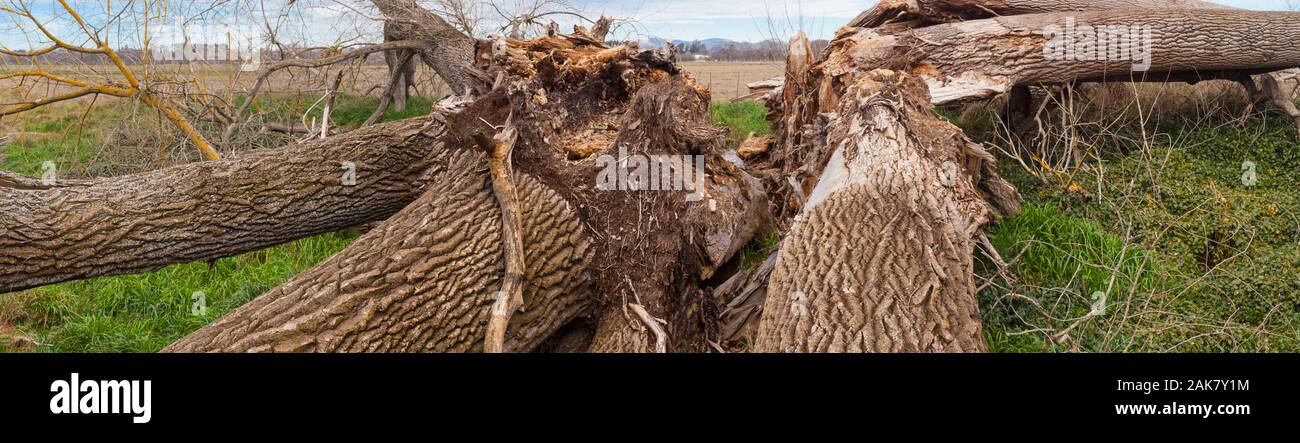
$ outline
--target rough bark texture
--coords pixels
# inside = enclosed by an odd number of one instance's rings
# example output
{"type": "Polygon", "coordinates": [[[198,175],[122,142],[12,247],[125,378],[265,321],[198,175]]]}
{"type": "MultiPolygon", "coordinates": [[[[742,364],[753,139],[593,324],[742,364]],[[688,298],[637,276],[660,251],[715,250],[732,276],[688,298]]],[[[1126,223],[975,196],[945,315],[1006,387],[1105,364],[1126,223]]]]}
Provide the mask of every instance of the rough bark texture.
{"type": "MultiPolygon", "coordinates": [[[[937,104],[988,97],[1006,92],[1016,85],[1050,84],[1077,81],[1131,80],[1136,77],[1155,81],[1230,78],[1300,66],[1300,13],[1263,12],[1228,10],[1164,10],[1156,11],[1103,11],[1023,15],[937,25],[884,35],[870,29],[855,29],[835,41],[855,48],[833,52],[856,60],[845,64],[905,68],[928,82],[933,102],[937,104]],[[1068,20],[1092,26],[1148,26],[1151,32],[1151,66],[1144,72],[1134,72],[1134,60],[1112,58],[1105,60],[1048,59],[1044,54],[1044,30],[1050,25],[1065,27],[1068,20]]],[[[839,71],[832,76],[853,73],[839,71]]]]}
{"type": "MultiPolygon", "coordinates": [[[[1075,12],[994,18],[921,27],[925,24],[1028,11],[1048,2],[1007,0],[996,5],[977,0],[888,2],[863,21],[880,27],[843,29],[819,60],[801,35],[792,40],[786,80],[774,117],[783,129],[761,183],[724,156],[723,132],[708,123],[709,94],[671,62],[673,53],[607,45],[583,30],[526,41],[503,37],[474,42],[410,0],[375,0],[394,38],[427,42],[419,56],[467,98],[454,114],[365,129],[310,146],[329,157],[377,148],[366,157],[392,160],[377,167],[357,160],[357,185],[386,202],[421,197],[334,257],[167,348],[172,351],[484,351],[499,288],[523,268],[523,311],[510,316],[501,351],[575,350],[627,352],[704,351],[712,344],[746,334],[761,298],[756,351],[984,351],[972,272],[974,244],[988,222],[1019,210],[1018,193],[994,173],[991,155],[933,112],[932,103],[972,99],[1021,86],[1132,77],[1131,60],[1048,60],[1043,53],[1045,27],[1064,24],[1065,17],[1093,26],[1139,25],[1153,28],[1152,76],[1231,77],[1300,65],[1298,14],[1205,10],[1075,12]],[[626,174],[641,155],[698,156],[706,175],[698,200],[676,193],[599,186],[602,158],[614,158],[626,174]],[[778,256],[712,291],[702,286],[771,222],[767,195],[777,196],[789,229],[778,256]],[[503,133],[515,142],[491,163],[473,145],[503,133]],[[522,246],[523,266],[507,251],[522,246]],[[367,183],[375,168],[391,174],[367,183]],[[519,227],[519,239],[506,241],[511,227],[519,227]]],[[[126,253],[172,251],[196,245],[201,257],[166,252],[165,260],[192,260],[298,236],[339,219],[371,217],[376,209],[319,211],[364,196],[358,191],[340,196],[331,163],[303,154],[280,159],[257,153],[243,166],[212,162],[150,177],[69,183],[48,187],[25,178],[0,175],[0,245],[0,264],[11,265],[41,252],[38,238],[63,248],[52,272],[27,268],[0,275],[33,285],[50,275],[96,275],[86,269],[145,269],[164,260],[133,264],[126,253]],[[86,252],[68,245],[88,245],[100,252],[86,252]],[[286,163],[303,171],[284,173],[286,163]]]]}
{"type": "Polygon", "coordinates": [[[1234,9],[1220,4],[1196,0],[882,0],[874,7],[861,13],[846,26],[860,28],[876,28],[894,24],[915,22],[914,26],[920,26],[1005,16],[1055,12],[1121,10],[1188,9],[1234,9]]]}
{"type": "MultiPolygon", "coordinates": [[[[451,87],[455,95],[471,95],[484,92],[488,85],[489,79],[475,67],[476,40],[456,29],[439,16],[420,6],[413,0],[371,0],[386,18],[384,31],[387,39],[419,41],[425,44],[418,52],[421,60],[451,87]]],[[[396,60],[400,57],[391,57],[396,60]]]]}
{"type": "Polygon", "coordinates": [[[504,275],[501,213],[488,181],[487,162],[480,153],[466,154],[464,148],[509,126],[518,133],[513,150],[514,176],[521,204],[525,271],[523,312],[512,315],[504,347],[507,352],[559,348],[588,341],[574,337],[575,323],[595,324],[591,349],[627,351],[702,350],[710,332],[707,315],[712,303],[693,288],[747,243],[767,219],[761,186],[717,153],[723,133],[707,124],[708,95],[671,63],[671,54],[621,47],[609,48],[584,36],[557,36],[528,41],[497,39],[479,68],[498,79],[496,87],[448,117],[448,131],[438,139],[428,193],[330,260],[167,348],[173,351],[482,351],[495,291],[504,275]],[[686,194],[597,188],[597,155],[625,156],[630,153],[704,155],[707,174],[701,201],[686,201],[686,194]],[[658,328],[639,328],[621,316],[630,310],[666,321],[658,328]]]}
{"type": "Polygon", "coordinates": [[[0,293],[76,279],[152,271],[173,264],[222,258],[308,236],[387,218],[418,197],[418,180],[430,164],[432,133],[440,123],[425,120],[396,122],[283,149],[251,152],[226,160],[189,164],[136,175],[67,182],[45,190],[33,179],[0,180],[0,293]],[[356,179],[354,185],[346,185],[344,180],[356,179]]]}
{"type": "MultiPolygon", "coordinates": [[[[222,352],[460,352],[481,350],[495,290],[502,284],[503,270],[500,210],[493,199],[482,153],[444,150],[439,145],[437,156],[443,158],[433,166],[427,192],[411,205],[334,257],[164,349],[169,352],[217,351],[222,352]]],[[[536,180],[522,177],[518,182],[520,203],[524,210],[522,223],[528,263],[524,312],[513,316],[505,344],[506,351],[528,351],[585,308],[591,297],[584,289],[588,264],[592,256],[591,242],[568,203],[536,180]]]]}
{"type": "Polygon", "coordinates": [[[990,156],[961,135],[959,130],[933,113],[924,85],[910,75],[878,69],[863,76],[844,93],[829,126],[828,145],[834,149],[809,200],[784,241],[770,281],[755,348],[759,352],[984,351],[972,273],[974,238],[994,214],[978,188],[990,156]]]}

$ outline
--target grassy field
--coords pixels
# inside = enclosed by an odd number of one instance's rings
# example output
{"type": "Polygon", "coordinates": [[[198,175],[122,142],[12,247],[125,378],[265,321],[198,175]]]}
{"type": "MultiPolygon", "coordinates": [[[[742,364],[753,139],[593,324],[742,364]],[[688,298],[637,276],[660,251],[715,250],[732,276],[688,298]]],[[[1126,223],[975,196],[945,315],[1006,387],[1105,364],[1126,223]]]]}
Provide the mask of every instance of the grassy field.
{"type": "MultiPolygon", "coordinates": [[[[1149,107],[1144,113],[1110,107],[1106,118],[1080,118],[1065,132],[1048,137],[1058,159],[1062,151],[1074,151],[1074,160],[1051,161],[1052,152],[1021,152],[1025,165],[1002,156],[999,170],[1017,186],[1028,203],[1024,212],[993,227],[991,238],[1006,259],[1025,251],[1012,270],[1014,281],[998,277],[980,296],[988,340],[994,351],[1191,352],[1300,352],[1300,191],[1300,144],[1292,121],[1275,115],[1241,118],[1244,105],[1228,96],[1221,107],[1197,110],[1178,103],[1162,110],[1160,102],[1173,86],[1149,86],[1135,95],[1149,107]],[[1255,181],[1243,179],[1245,162],[1255,164],[1255,181]]],[[[960,126],[1005,152],[1007,144],[990,131],[988,109],[967,112],[954,118],[960,126]]],[[[995,268],[987,260],[982,263],[984,276],[991,278],[995,268]]]]}
{"type": "Polygon", "coordinates": [[[693,61],[680,64],[702,84],[708,86],[714,100],[728,101],[736,97],[749,94],[746,84],[783,75],[784,67],[784,61],[778,62],[729,62],[693,61]]]}
{"type": "MultiPolygon", "coordinates": [[[[345,248],[358,235],[345,231],[308,238],[214,262],[176,265],[148,274],[106,277],[65,283],[0,296],[0,351],[83,352],[155,352],[170,343],[345,248]],[[201,316],[192,312],[200,292],[207,307],[201,316]]],[[[8,137],[0,149],[0,168],[39,177],[44,161],[54,161],[61,178],[77,178],[130,174],[180,162],[197,161],[197,155],[185,145],[157,147],[154,130],[127,131],[120,128],[140,128],[156,122],[127,101],[108,101],[97,105],[92,118],[83,118],[84,107],[69,105],[44,107],[0,122],[0,135],[8,137]]],[[[356,125],[365,120],[377,105],[377,99],[342,95],[332,116],[336,125],[356,125]]],[[[305,97],[279,97],[263,105],[272,116],[287,116],[308,109],[312,100],[305,97]]],[[[426,97],[413,97],[403,112],[391,110],[382,120],[388,121],[427,114],[433,101],[426,97]]]]}
{"type": "MultiPolygon", "coordinates": [[[[987,339],[994,352],[1084,351],[1089,352],[1300,352],[1300,148],[1293,125],[1278,116],[1253,115],[1241,120],[1241,104],[1228,99],[1223,106],[1206,110],[1193,102],[1161,105],[1157,119],[1129,108],[1106,111],[1107,121],[1080,115],[1039,150],[1019,148],[1002,138],[992,111],[996,103],[939,111],[1000,155],[999,171],[1019,188],[1027,201],[1022,213],[992,226],[989,236],[1003,258],[1018,260],[1004,274],[979,254],[978,281],[989,283],[979,294],[987,339]],[[1256,164],[1258,182],[1243,183],[1242,163],[1256,164]]],[[[0,350],[51,352],[115,351],[152,352],[344,248],[356,235],[340,231],[214,262],[177,265],[150,274],[101,278],[61,284],[0,296],[0,350]],[[208,307],[201,316],[191,312],[200,291],[208,307]]],[[[0,124],[10,143],[0,148],[0,168],[35,174],[44,160],[54,160],[68,176],[111,175],[149,169],[171,162],[188,161],[185,153],[159,156],[152,138],[115,130],[122,119],[149,118],[125,103],[97,106],[95,119],[82,119],[83,107],[54,107],[0,124]]],[[[732,129],[734,140],[771,131],[759,103],[716,103],[710,111],[714,121],[732,129]]],[[[344,96],[334,117],[339,125],[364,119],[374,105],[373,99],[344,96]]],[[[776,235],[766,235],[745,250],[745,262],[757,263],[780,242],[776,235]]],[[[283,99],[267,105],[288,115],[306,108],[306,100],[283,99]]],[[[429,100],[420,99],[405,113],[388,115],[387,120],[428,113],[429,100]]]]}

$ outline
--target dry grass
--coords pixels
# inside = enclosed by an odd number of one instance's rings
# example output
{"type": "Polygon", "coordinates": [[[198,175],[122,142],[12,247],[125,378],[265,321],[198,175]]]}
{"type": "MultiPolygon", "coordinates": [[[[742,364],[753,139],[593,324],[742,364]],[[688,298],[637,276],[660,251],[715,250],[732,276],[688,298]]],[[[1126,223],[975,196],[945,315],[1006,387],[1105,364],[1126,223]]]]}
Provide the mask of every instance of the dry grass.
{"type": "Polygon", "coordinates": [[[727,62],[694,61],[681,63],[684,68],[696,78],[697,82],[708,87],[712,94],[712,99],[716,101],[723,101],[748,94],[747,83],[763,80],[782,75],[784,68],[784,62],[727,62]]]}

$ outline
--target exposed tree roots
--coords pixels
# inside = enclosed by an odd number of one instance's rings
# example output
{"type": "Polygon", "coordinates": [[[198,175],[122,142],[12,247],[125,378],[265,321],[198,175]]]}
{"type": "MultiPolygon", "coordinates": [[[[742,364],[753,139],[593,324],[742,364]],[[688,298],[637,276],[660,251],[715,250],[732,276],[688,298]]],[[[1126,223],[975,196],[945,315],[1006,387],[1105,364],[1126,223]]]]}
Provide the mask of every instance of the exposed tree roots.
{"type": "Polygon", "coordinates": [[[496,87],[447,118],[449,130],[439,138],[426,194],[333,258],[168,348],[172,351],[328,351],[361,350],[410,351],[532,351],[567,324],[574,321],[595,323],[592,349],[624,351],[703,350],[714,329],[706,313],[715,309],[701,290],[689,291],[737,252],[769,219],[761,185],[719,154],[724,135],[707,123],[708,96],[670,62],[669,55],[626,47],[609,48],[588,39],[558,36],[529,41],[503,41],[483,70],[498,79],[496,87]],[[596,185],[603,167],[623,168],[622,176],[635,175],[629,156],[697,155],[706,175],[699,178],[698,200],[689,199],[690,189],[668,192],[644,190],[658,181],[634,184],[631,189],[603,189],[596,185]],[[511,241],[510,178],[518,185],[521,238],[511,241]],[[572,148],[595,129],[610,142],[578,156],[572,148]],[[510,274],[521,271],[522,300],[515,306],[510,274]],[[493,155],[481,156],[473,146],[487,146],[493,155]],[[496,297],[485,288],[506,288],[496,297]],[[521,246],[522,254],[513,254],[511,244],[521,246]]]}
{"type": "MultiPolygon", "coordinates": [[[[988,224],[1019,211],[1020,196],[993,168],[994,157],[933,111],[934,104],[980,99],[1011,92],[1009,117],[1024,119],[1034,112],[1033,89],[1089,81],[1242,79],[1300,65],[1300,14],[1229,10],[1191,0],[1061,0],[887,0],[854,21],[818,56],[802,33],[791,40],[784,83],[765,94],[779,135],[749,169],[727,159],[724,132],[708,122],[709,93],[675,65],[671,53],[601,43],[608,21],[594,32],[474,41],[408,0],[374,0],[387,18],[386,39],[424,43],[416,52],[461,94],[454,107],[421,119],[364,128],[292,149],[120,178],[56,183],[0,174],[0,292],[96,275],[148,271],[171,263],[220,257],[362,222],[386,219],[342,252],[171,345],[166,351],[268,351],[707,352],[738,338],[750,339],[756,351],[984,351],[972,258],[988,224]],[[1097,26],[1148,26],[1159,43],[1143,73],[1134,72],[1134,60],[1050,59],[1044,30],[1070,20],[1097,26]],[[777,252],[755,269],[724,272],[748,242],[774,228],[785,234],[777,252]],[[336,180],[340,160],[356,166],[354,188],[336,180]]],[[[1300,114],[1271,74],[1247,87],[1300,122],[1300,114]]],[[[385,103],[402,98],[409,54],[395,54],[385,103]]]]}

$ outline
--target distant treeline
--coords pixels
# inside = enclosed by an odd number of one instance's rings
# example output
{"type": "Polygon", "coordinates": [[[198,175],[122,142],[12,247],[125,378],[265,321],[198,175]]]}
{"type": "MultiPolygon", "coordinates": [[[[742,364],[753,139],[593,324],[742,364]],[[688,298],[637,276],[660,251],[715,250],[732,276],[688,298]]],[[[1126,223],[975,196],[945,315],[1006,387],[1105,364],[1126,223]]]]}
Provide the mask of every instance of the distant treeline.
{"type": "MultiPolygon", "coordinates": [[[[721,61],[780,61],[785,59],[788,43],[777,40],[768,40],[760,42],[698,41],[690,42],[673,42],[677,47],[680,61],[702,60],[721,61]]],[[[172,64],[196,62],[220,64],[246,60],[249,54],[242,54],[237,50],[215,45],[196,45],[186,52],[175,48],[155,48],[147,59],[154,64],[172,64]]],[[[273,62],[289,58],[317,58],[338,54],[327,49],[286,47],[282,49],[263,49],[256,51],[261,62],[273,62]]],[[[39,62],[49,64],[109,64],[108,58],[100,54],[90,54],[68,51],[56,51],[37,57],[39,62]]],[[[114,49],[127,64],[140,64],[146,59],[144,50],[133,48],[114,49]]],[[[382,53],[368,54],[363,64],[384,64],[382,53]]],[[[811,42],[815,52],[819,52],[829,44],[828,40],[815,40],[811,42]]],[[[28,59],[5,58],[0,64],[28,63],[28,59]]]]}
{"type": "MultiPolygon", "coordinates": [[[[695,41],[684,44],[678,44],[679,54],[679,60],[744,61],[780,61],[784,60],[788,51],[788,42],[776,40],[766,40],[761,42],[726,42],[710,44],[700,41],[695,41]]],[[[815,53],[820,52],[829,44],[829,40],[813,40],[811,44],[815,53]]]]}
{"type": "MultiPolygon", "coordinates": [[[[240,54],[241,50],[228,48],[223,45],[193,45],[188,52],[178,48],[162,47],[151,49],[148,59],[151,64],[174,64],[196,62],[215,64],[234,63],[247,60],[249,54],[240,54]]],[[[260,62],[273,62],[289,58],[314,58],[327,57],[339,53],[328,49],[287,47],[282,50],[276,49],[263,49],[257,52],[260,62]]],[[[40,63],[59,65],[86,64],[92,65],[110,63],[107,57],[101,54],[89,54],[70,51],[57,51],[37,57],[40,63]]],[[[126,64],[138,64],[146,60],[145,51],[134,48],[113,48],[126,64]]],[[[364,64],[384,64],[382,51],[367,55],[364,64]]],[[[0,65],[17,63],[22,64],[28,63],[30,59],[5,57],[0,65]]]]}

